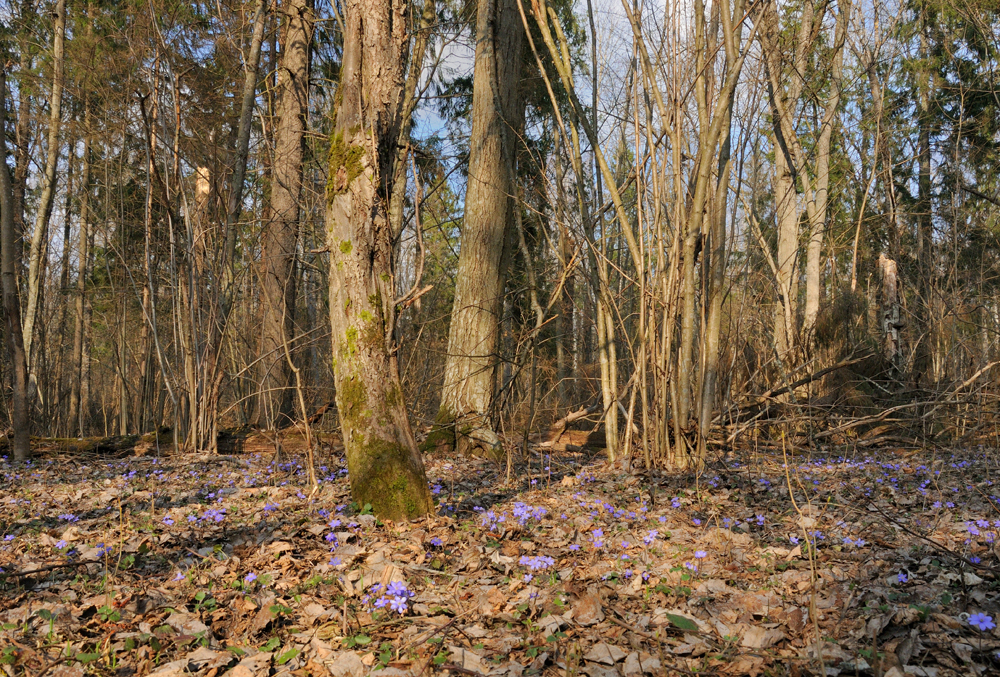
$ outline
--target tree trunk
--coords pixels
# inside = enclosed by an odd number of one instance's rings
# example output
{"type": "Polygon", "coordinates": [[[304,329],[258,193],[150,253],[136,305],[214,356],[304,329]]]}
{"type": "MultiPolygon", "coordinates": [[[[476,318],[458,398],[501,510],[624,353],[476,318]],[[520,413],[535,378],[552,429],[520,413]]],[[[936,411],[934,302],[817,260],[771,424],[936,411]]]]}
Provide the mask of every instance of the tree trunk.
{"type": "Polygon", "coordinates": [[[54,10],[53,43],[53,82],[51,92],[46,164],[42,181],[42,190],[31,238],[27,287],[28,297],[24,320],[23,333],[25,356],[29,371],[29,384],[35,384],[35,377],[32,365],[33,336],[43,278],[44,264],[43,252],[55,194],[58,159],[60,144],[61,109],[64,73],[64,51],[66,16],[66,0],[57,0],[54,10]]]}
{"type": "Polygon", "coordinates": [[[844,47],[848,22],[851,10],[851,0],[843,0],[839,4],[833,49],[834,49],[830,75],[830,95],[826,104],[815,154],[815,207],[810,219],[806,259],[806,287],[803,326],[803,335],[807,345],[812,345],[815,327],[819,312],[822,283],[821,266],[822,248],[827,225],[832,133],[836,122],[841,98],[841,88],[844,47]]]}
{"type": "Polygon", "coordinates": [[[390,345],[395,320],[394,263],[389,207],[394,189],[392,178],[401,121],[399,112],[408,42],[406,13],[409,3],[399,0],[347,0],[340,98],[331,145],[327,193],[327,223],[330,258],[330,306],[336,396],[353,498],[360,505],[370,504],[376,515],[390,519],[416,518],[432,510],[433,506],[421,458],[409,422],[400,384],[395,346],[390,345]]]}
{"type": "Polygon", "coordinates": [[[930,129],[931,124],[930,95],[931,80],[926,20],[922,16],[920,35],[921,66],[917,76],[917,107],[918,145],[917,149],[918,181],[916,252],[919,296],[914,311],[918,335],[914,353],[913,378],[914,384],[919,386],[921,380],[931,369],[933,321],[931,310],[932,304],[931,292],[934,268],[932,230],[933,207],[932,198],[930,129]]]}
{"type": "Polygon", "coordinates": [[[14,459],[20,462],[30,457],[27,397],[27,369],[21,329],[21,320],[15,266],[15,252],[14,203],[11,179],[6,161],[6,128],[5,123],[6,101],[6,66],[0,73],[0,277],[6,326],[7,347],[12,367],[12,379],[13,389],[11,419],[12,433],[9,441],[14,459]]]}
{"type": "Polygon", "coordinates": [[[81,407],[81,370],[83,358],[86,288],[89,266],[90,220],[89,210],[91,189],[90,184],[91,158],[90,102],[88,98],[84,100],[84,139],[81,178],[81,195],[79,225],[76,286],[75,293],[75,311],[73,341],[70,363],[70,394],[68,411],[70,436],[82,436],[83,414],[81,407]]]}
{"type": "Polygon", "coordinates": [[[523,30],[515,0],[478,0],[473,100],[468,183],[441,404],[437,425],[455,425],[456,447],[464,452],[478,449],[495,454],[500,444],[489,420],[493,405],[505,272],[510,244],[516,177],[512,172],[515,166],[516,132],[524,110],[517,92],[520,79],[523,30]]]}
{"type": "Polygon", "coordinates": [[[282,58],[278,81],[278,102],[274,160],[271,189],[271,216],[263,234],[261,268],[262,334],[260,348],[261,387],[257,411],[259,424],[269,430],[289,424],[294,416],[290,374],[284,353],[285,344],[293,341],[296,291],[296,252],[299,234],[299,220],[308,97],[310,55],[314,16],[306,0],[286,0],[282,58]]]}

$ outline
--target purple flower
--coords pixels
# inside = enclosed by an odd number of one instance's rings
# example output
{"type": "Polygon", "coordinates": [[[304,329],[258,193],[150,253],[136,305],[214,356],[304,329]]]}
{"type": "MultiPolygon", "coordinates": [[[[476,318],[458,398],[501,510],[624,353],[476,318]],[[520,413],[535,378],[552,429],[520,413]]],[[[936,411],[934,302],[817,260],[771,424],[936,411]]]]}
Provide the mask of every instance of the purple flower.
{"type": "Polygon", "coordinates": [[[168,515],[164,517],[162,521],[164,525],[169,526],[173,525],[174,524],[174,520],[168,515]]]}
{"type": "Polygon", "coordinates": [[[435,547],[440,547],[444,544],[443,543],[442,539],[438,537],[435,537],[430,540],[430,545],[434,546],[435,547]]]}
{"type": "Polygon", "coordinates": [[[249,572],[244,578],[244,582],[248,584],[252,583],[253,582],[257,579],[257,575],[253,572],[249,572]]]}
{"type": "Polygon", "coordinates": [[[406,613],[407,609],[407,603],[406,598],[402,597],[394,597],[389,603],[391,610],[396,612],[402,615],[406,613]]]}
{"type": "Polygon", "coordinates": [[[658,536],[658,532],[656,530],[652,530],[643,538],[643,542],[648,546],[652,544],[658,536]]]}
{"type": "Polygon", "coordinates": [[[979,631],[984,632],[992,629],[996,627],[991,616],[983,613],[977,613],[970,615],[968,621],[970,626],[976,627],[979,631]]]}
{"type": "Polygon", "coordinates": [[[702,550],[697,550],[694,555],[696,559],[702,559],[706,557],[707,557],[707,552],[702,550]]]}

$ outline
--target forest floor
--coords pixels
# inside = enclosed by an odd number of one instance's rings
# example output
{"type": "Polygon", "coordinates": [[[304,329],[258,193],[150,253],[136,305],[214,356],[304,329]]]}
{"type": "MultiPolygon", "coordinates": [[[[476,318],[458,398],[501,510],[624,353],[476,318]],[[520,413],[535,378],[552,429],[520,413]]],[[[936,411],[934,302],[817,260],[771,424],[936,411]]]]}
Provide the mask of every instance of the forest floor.
{"type": "Polygon", "coordinates": [[[407,524],[382,523],[350,501],[346,469],[335,445],[320,454],[320,491],[310,498],[302,460],[258,455],[112,458],[51,452],[24,466],[0,461],[0,669],[10,675],[65,677],[86,675],[376,677],[587,675],[594,677],[657,675],[934,675],[1000,674],[1000,510],[998,454],[984,449],[822,458],[797,456],[785,467],[782,454],[720,461],[699,477],[635,471],[584,454],[538,455],[517,467],[518,486],[506,486],[501,470],[485,460],[427,458],[427,469],[440,514],[407,524]]]}

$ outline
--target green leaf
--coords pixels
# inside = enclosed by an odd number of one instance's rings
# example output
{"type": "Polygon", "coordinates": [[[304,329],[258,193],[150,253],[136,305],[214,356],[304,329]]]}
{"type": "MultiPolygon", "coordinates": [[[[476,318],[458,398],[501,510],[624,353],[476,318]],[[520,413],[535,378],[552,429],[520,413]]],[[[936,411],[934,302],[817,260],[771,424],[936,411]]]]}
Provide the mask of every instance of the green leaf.
{"type": "Polygon", "coordinates": [[[87,663],[92,662],[96,660],[100,657],[100,653],[81,653],[76,654],[74,658],[78,661],[82,663],[87,663]]]}
{"type": "Polygon", "coordinates": [[[692,620],[684,616],[669,613],[665,615],[669,621],[676,627],[682,630],[689,631],[698,631],[698,625],[692,620]]]}
{"type": "Polygon", "coordinates": [[[371,638],[366,635],[360,634],[353,637],[356,644],[361,645],[366,645],[371,642],[371,638]]]}
{"type": "Polygon", "coordinates": [[[299,654],[301,650],[294,648],[286,652],[280,656],[275,661],[277,665],[283,665],[299,654]]]}
{"type": "Polygon", "coordinates": [[[278,637],[273,637],[260,649],[264,652],[269,652],[274,650],[280,645],[281,641],[278,637]]]}

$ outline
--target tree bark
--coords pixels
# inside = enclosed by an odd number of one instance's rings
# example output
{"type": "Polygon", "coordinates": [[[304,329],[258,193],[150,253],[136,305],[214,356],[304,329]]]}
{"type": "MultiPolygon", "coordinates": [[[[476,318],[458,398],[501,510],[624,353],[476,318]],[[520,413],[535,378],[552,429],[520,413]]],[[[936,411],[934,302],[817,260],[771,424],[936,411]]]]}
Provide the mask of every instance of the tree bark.
{"type": "Polygon", "coordinates": [[[469,171],[455,292],[438,425],[455,425],[456,448],[464,452],[478,449],[491,454],[498,452],[500,443],[489,420],[493,410],[500,323],[514,211],[516,134],[524,110],[518,94],[521,66],[523,30],[515,0],[478,0],[469,171]]]}
{"type": "Polygon", "coordinates": [[[259,425],[270,430],[289,424],[294,416],[290,372],[284,354],[284,346],[293,341],[296,291],[296,252],[299,235],[299,220],[308,97],[310,55],[314,16],[306,0],[287,0],[284,10],[283,51],[278,80],[278,101],[274,159],[271,189],[271,216],[263,234],[261,268],[262,334],[260,348],[260,392],[257,411],[259,425]]]}
{"type": "Polygon", "coordinates": [[[34,384],[35,378],[32,363],[33,337],[42,283],[44,266],[43,252],[56,189],[56,175],[60,145],[61,110],[64,75],[64,51],[66,16],[66,0],[57,0],[53,13],[54,20],[53,33],[53,72],[45,170],[42,179],[42,189],[30,243],[27,288],[28,296],[23,328],[24,350],[29,372],[29,385],[34,384]]]}
{"type": "Polygon", "coordinates": [[[11,180],[6,160],[6,65],[0,72],[0,272],[8,351],[12,367],[12,379],[13,389],[11,419],[12,431],[10,439],[11,452],[15,460],[22,461],[30,457],[27,399],[27,375],[26,358],[23,344],[19,298],[15,267],[15,255],[14,201],[11,180]]]}
{"type": "Polygon", "coordinates": [[[70,394],[68,411],[70,436],[82,436],[83,422],[83,412],[81,406],[81,389],[82,385],[81,370],[83,359],[86,292],[86,283],[89,272],[90,208],[91,135],[90,122],[90,100],[85,98],[84,105],[84,137],[81,179],[81,196],[79,222],[77,267],[77,275],[75,291],[75,311],[73,341],[70,363],[70,394]]]}
{"type": "Polygon", "coordinates": [[[327,224],[330,255],[329,295],[336,395],[353,499],[360,505],[370,504],[375,514],[388,519],[416,518],[432,510],[433,506],[423,465],[410,425],[401,390],[395,346],[390,345],[395,320],[394,261],[389,209],[394,188],[393,168],[401,123],[400,114],[408,42],[405,0],[347,0],[340,98],[331,145],[327,194],[327,224]]]}

